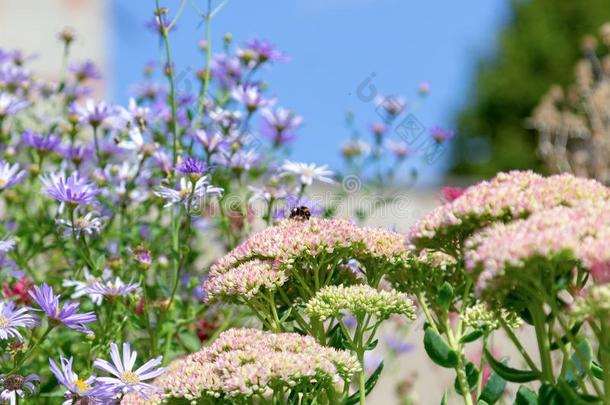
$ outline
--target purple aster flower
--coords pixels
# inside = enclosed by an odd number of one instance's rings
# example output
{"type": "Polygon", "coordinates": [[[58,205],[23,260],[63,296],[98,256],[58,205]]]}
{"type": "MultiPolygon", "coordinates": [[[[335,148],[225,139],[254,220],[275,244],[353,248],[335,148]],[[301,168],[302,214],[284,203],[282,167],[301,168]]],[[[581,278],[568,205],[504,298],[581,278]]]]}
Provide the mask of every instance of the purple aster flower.
{"type": "MultiPolygon", "coordinates": [[[[161,34],[163,29],[168,30],[170,22],[166,21],[165,15],[160,16],[155,16],[150,20],[145,23],[145,27],[154,32],[161,34]]],[[[168,32],[176,29],[176,24],[174,24],[168,32]]]]}
{"type": "Polygon", "coordinates": [[[104,282],[98,281],[91,285],[85,288],[85,292],[92,294],[98,294],[106,297],[110,297],[125,296],[135,291],[139,288],[140,283],[130,283],[126,284],[117,276],[114,281],[110,280],[104,282]]]}
{"type": "Polygon", "coordinates": [[[388,347],[396,354],[401,354],[410,352],[414,350],[415,346],[413,343],[406,342],[399,338],[395,336],[390,335],[385,338],[385,342],[388,347]]]}
{"type": "Polygon", "coordinates": [[[144,382],[155,378],[164,373],[166,369],[160,366],[162,362],[162,356],[150,360],[134,371],[133,369],[135,365],[137,357],[137,353],[131,351],[130,344],[126,342],[123,345],[123,351],[122,356],[115,342],[110,344],[110,355],[112,363],[102,359],[96,359],[94,363],[94,367],[113,375],[115,377],[98,377],[97,380],[115,387],[119,391],[123,393],[136,392],[142,393],[143,395],[156,389],[154,386],[144,382]]]}
{"type": "Polygon", "coordinates": [[[204,162],[192,157],[187,157],[181,162],[176,166],[176,170],[180,173],[191,176],[198,177],[204,174],[207,170],[207,164],[204,162]]]}
{"type": "Polygon", "coordinates": [[[201,202],[201,200],[209,196],[221,196],[224,189],[209,185],[207,176],[202,176],[197,180],[195,184],[183,177],[180,179],[179,188],[178,190],[164,186],[158,186],[152,191],[155,195],[164,199],[166,203],[163,207],[168,207],[177,204],[182,203],[185,207],[190,205],[193,206],[201,202]]]}
{"type": "Polygon", "coordinates": [[[4,64],[0,66],[0,87],[5,87],[10,92],[14,92],[19,89],[26,88],[30,86],[30,81],[31,73],[26,69],[22,67],[10,64],[4,64]]]}
{"type": "Polygon", "coordinates": [[[22,336],[17,328],[22,327],[29,328],[34,327],[39,325],[38,318],[34,315],[29,314],[28,311],[32,309],[28,307],[22,307],[18,309],[15,308],[15,303],[11,301],[7,302],[0,301],[0,340],[6,340],[15,337],[21,341],[23,340],[22,336]]]}
{"type": "Polygon", "coordinates": [[[215,152],[220,148],[223,147],[226,142],[226,139],[222,137],[222,135],[218,133],[211,134],[203,130],[196,130],[193,134],[194,139],[202,145],[205,149],[208,154],[211,154],[215,152]]]}
{"type": "Polygon", "coordinates": [[[236,171],[247,171],[252,169],[260,160],[260,156],[252,150],[245,151],[241,150],[235,153],[232,153],[225,151],[219,155],[214,155],[214,161],[219,164],[227,167],[232,169],[236,171]]]}
{"type": "Polygon", "coordinates": [[[112,108],[102,101],[97,103],[92,99],[87,99],[84,106],[82,106],[76,103],[72,103],[69,109],[71,113],[75,114],[95,128],[99,127],[104,121],[112,115],[112,108]]]}
{"type": "Polygon", "coordinates": [[[383,135],[387,133],[389,127],[385,124],[380,122],[376,122],[371,124],[370,125],[370,129],[374,136],[378,138],[382,137],[383,135]]]}
{"type": "Polygon", "coordinates": [[[430,130],[430,134],[433,139],[438,143],[442,143],[443,142],[451,139],[455,137],[455,132],[441,128],[442,127],[435,127],[430,130]]]}
{"type": "Polygon", "coordinates": [[[134,86],[132,89],[133,94],[139,99],[150,100],[155,100],[165,95],[166,91],[164,87],[158,83],[142,83],[134,86]]]}
{"type": "Polygon", "coordinates": [[[412,154],[413,152],[407,145],[405,142],[398,142],[388,139],[385,144],[386,148],[399,160],[401,160],[412,154]]]}
{"type": "Polygon", "coordinates": [[[247,85],[245,86],[238,86],[231,92],[231,96],[236,100],[244,104],[248,112],[252,113],[261,108],[266,107],[271,105],[276,101],[273,99],[268,99],[264,98],[258,86],[252,85],[247,85]]]}
{"type": "Polygon", "coordinates": [[[218,80],[225,89],[234,87],[241,80],[242,74],[241,64],[239,59],[235,57],[220,54],[213,57],[211,65],[211,73],[214,78],[218,80]]]}
{"type": "Polygon", "coordinates": [[[18,183],[26,176],[26,172],[24,170],[20,170],[19,171],[20,167],[18,163],[12,165],[5,161],[0,161],[0,191],[10,187],[18,183]]]}
{"type": "Polygon", "coordinates": [[[82,82],[91,79],[101,79],[101,74],[94,63],[91,61],[85,61],[80,63],[74,63],[70,65],[69,70],[75,77],[78,82],[82,82]]]}
{"type": "Polygon", "coordinates": [[[78,237],[83,233],[90,236],[94,234],[99,234],[105,222],[106,218],[100,217],[98,213],[90,212],[81,217],[75,209],[74,221],[62,219],[57,219],[56,222],[59,227],[65,228],[65,232],[64,236],[68,237],[74,234],[78,237]]]}
{"type": "Polygon", "coordinates": [[[303,121],[301,117],[292,113],[285,109],[280,107],[273,111],[266,109],[262,110],[261,114],[262,118],[261,127],[261,132],[273,141],[274,145],[278,146],[295,139],[295,130],[301,126],[303,121]]]}
{"type": "Polygon", "coordinates": [[[76,143],[63,145],[60,149],[61,153],[64,158],[73,162],[77,167],[85,160],[93,156],[93,149],[90,144],[86,145],[76,143]]]}
{"type": "Polygon", "coordinates": [[[69,405],[75,403],[80,403],[78,399],[87,399],[86,404],[99,405],[106,404],[113,401],[110,400],[116,393],[115,389],[111,386],[104,384],[93,385],[97,382],[95,376],[91,376],[86,379],[81,379],[73,370],[73,357],[68,358],[60,357],[60,365],[58,366],[52,358],[49,358],[50,368],[52,372],[55,376],[59,383],[66,387],[67,391],[64,396],[66,400],[62,405],[69,405]]]}
{"type": "Polygon", "coordinates": [[[29,294],[48,316],[51,321],[62,323],[69,328],[86,333],[93,333],[84,325],[96,320],[96,315],[92,312],[80,314],[78,312],[80,305],[79,303],[68,303],[60,306],[59,301],[60,295],[54,295],[53,289],[44,282],[42,287],[34,286],[34,290],[29,292],[29,294]]]}
{"type": "Polygon", "coordinates": [[[27,107],[29,103],[25,100],[21,100],[13,95],[6,93],[0,93],[0,119],[10,116],[14,115],[18,112],[27,107]]]}
{"type": "Polygon", "coordinates": [[[59,201],[74,206],[81,204],[89,204],[93,202],[95,197],[100,191],[93,183],[88,183],[86,178],[80,177],[79,172],[74,172],[66,179],[64,174],[51,173],[48,177],[43,177],[42,180],[48,194],[59,201]]]}
{"type": "Polygon", "coordinates": [[[2,390],[0,393],[0,402],[7,402],[11,405],[17,404],[17,396],[22,398],[26,396],[26,392],[30,395],[34,394],[36,391],[35,383],[39,383],[40,379],[37,375],[31,374],[25,377],[18,374],[12,374],[8,376],[4,375],[0,375],[0,385],[2,386],[2,390]]]}
{"type": "Polygon", "coordinates": [[[268,61],[285,61],[289,59],[271,43],[269,41],[257,39],[253,39],[247,43],[245,48],[238,49],[236,53],[239,58],[247,65],[251,67],[254,67],[268,61]]]}
{"type": "Polygon", "coordinates": [[[379,96],[376,103],[379,109],[384,112],[386,122],[390,121],[400,114],[406,108],[407,104],[406,100],[402,97],[394,96],[379,96]]]}
{"type": "Polygon", "coordinates": [[[61,141],[59,137],[57,137],[52,134],[43,135],[29,130],[25,130],[22,136],[23,141],[33,148],[40,152],[45,153],[55,151],[60,144],[61,141]]]}

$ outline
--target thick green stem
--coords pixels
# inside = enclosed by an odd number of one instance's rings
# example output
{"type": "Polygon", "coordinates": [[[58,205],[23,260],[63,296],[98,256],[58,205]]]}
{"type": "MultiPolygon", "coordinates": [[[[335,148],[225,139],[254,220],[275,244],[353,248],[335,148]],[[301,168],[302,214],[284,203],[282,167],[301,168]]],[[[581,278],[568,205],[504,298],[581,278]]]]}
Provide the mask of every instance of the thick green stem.
{"type": "Polygon", "coordinates": [[[554,375],[549,341],[546,329],[545,316],[542,307],[534,304],[530,308],[534,324],[542,368],[543,380],[551,383],[554,382],[554,375]]]}

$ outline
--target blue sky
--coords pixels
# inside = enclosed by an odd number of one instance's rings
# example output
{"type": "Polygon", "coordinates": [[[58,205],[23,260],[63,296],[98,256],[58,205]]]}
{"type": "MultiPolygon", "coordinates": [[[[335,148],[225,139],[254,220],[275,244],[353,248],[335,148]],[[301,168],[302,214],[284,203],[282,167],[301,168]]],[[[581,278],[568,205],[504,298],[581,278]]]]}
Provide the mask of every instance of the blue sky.
{"type": "MultiPolygon", "coordinates": [[[[438,125],[451,128],[454,112],[467,103],[471,85],[471,74],[477,60],[492,51],[497,32],[507,17],[508,4],[507,0],[471,0],[464,2],[444,0],[262,0],[254,1],[232,0],[213,22],[213,42],[218,46],[224,33],[231,32],[238,43],[256,37],[270,40],[291,57],[291,62],[278,64],[262,73],[271,86],[270,92],[279,98],[279,104],[302,115],[306,121],[293,148],[292,156],[298,160],[329,164],[333,167],[340,167],[339,144],[349,135],[344,124],[347,110],[355,113],[357,123],[363,128],[376,117],[374,103],[360,101],[355,92],[364,79],[374,74],[373,84],[382,93],[403,95],[409,100],[416,100],[418,82],[426,80],[431,84],[431,94],[422,102],[412,106],[411,112],[427,127],[438,125]]],[[[111,58],[113,85],[112,98],[117,102],[124,102],[128,98],[130,85],[140,79],[142,64],[162,57],[157,37],[143,27],[154,9],[154,0],[114,0],[111,9],[114,21],[111,58]]],[[[178,24],[178,29],[171,38],[178,72],[202,66],[203,57],[197,49],[197,40],[203,36],[203,28],[195,12],[188,6],[178,24]]],[[[426,180],[436,179],[446,163],[442,161],[434,167],[422,167],[420,171],[426,180]]],[[[175,11],[180,0],[166,0],[163,5],[175,11]]],[[[194,0],[203,8],[206,0],[194,0]]]]}

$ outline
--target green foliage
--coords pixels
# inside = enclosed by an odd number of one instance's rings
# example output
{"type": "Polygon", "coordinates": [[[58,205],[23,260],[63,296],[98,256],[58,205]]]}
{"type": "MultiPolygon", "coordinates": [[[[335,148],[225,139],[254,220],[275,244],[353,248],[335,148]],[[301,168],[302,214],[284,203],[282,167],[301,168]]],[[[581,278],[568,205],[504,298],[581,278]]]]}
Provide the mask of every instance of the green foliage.
{"type": "Polygon", "coordinates": [[[455,368],[458,363],[458,356],[456,352],[452,350],[442,337],[432,327],[428,327],[425,332],[424,339],[424,347],[429,357],[437,364],[446,368],[455,368]]]}
{"type": "Polygon", "coordinates": [[[520,370],[512,368],[496,360],[490,352],[485,348],[484,351],[485,357],[488,363],[493,370],[495,372],[500,376],[506,380],[511,382],[515,382],[522,383],[527,382],[534,381],[540,378],[539,373],[529,370],[520,370]]]}
{"type": "Polygon", "coordinates": [[[507,381],[498,375],[497,373],[493,372],[490,376],[482,391],[477,404],[481,402],[491,405],[495,404],[501,397],[507,385],[507,381]]]}
{"type": "Polygon", "coordinates": [[[566,84],[573,78],[573,67],[580,55],[579,43],[582,36],[597,31],[600,25],[610,19],[610,8],[606,0],[572,1],[542,0],[516,1],[512,1],[512,17],[497,40],[497,51],[492,57],[481,60],[477,70],[475,88],[471,97],[471,103],[457,116],[458,136],[456,140],[456,173],[484,176],[511,169],[541,168],[535,154],[536,135],[524,128],[524,119],[528,117],[540,98],[553,83],[566,84]]]}

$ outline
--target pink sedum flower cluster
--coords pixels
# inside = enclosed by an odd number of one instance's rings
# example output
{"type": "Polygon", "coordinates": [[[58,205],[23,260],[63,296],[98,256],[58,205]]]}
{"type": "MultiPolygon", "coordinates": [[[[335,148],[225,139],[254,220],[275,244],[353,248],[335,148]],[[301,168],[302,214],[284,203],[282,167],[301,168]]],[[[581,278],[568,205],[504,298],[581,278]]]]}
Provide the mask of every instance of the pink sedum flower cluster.
{"type": "Polygon", "coordinates": [[[427,214],[411,228],[407,238],[409,243],[419,248],[437,244],[448,238],[452,240],[452,235],[456,232],[463,237],[491,223],[526,217],[533,213],[559,206],[573,206],[582,201],[597,201],[610,199],[610,190],[597,181],[575,177],[569,174],[564,174],[544,177],[531,171],[513,171],[506,173],[500,173],[490,181],[484,181],[466,189],[458,198],[439,207],[427,214]]]}
{"type": "Polygon", "coordinates": [[[610,202],[602,201],[582,202],[574,207],[559,207],[534,213],[529,218],[506,224],[496,224],[479,232],[466,241],[466,250],[464,258],[466,269],[470,271],[478,271],[477,287],[479,291],[495,287],[505,274],[505,269],[525,267],[530,259],[537,257],[546,258],[566,252],[589,270],[608,268],[610,261],[610,252],[607,248],[610,238],[610,202]]]}
{"type": "Polygon", "coordinates": [[[225,403],[238,398],[243,399],[258,396],[269,396],[281,387],[287,391],[303,383],[309,391],[313,387],[335,389],[335,384],[349,381],[360,369],[357,359],[347,352],[321,346],[311,337],[290,333],[275,334],[252,329],[231,329],[221,334],[216,341],[198,352],[173,362],[166,373],[158,378],[154,384],[159,390],[158,394],[146,398],[137,394],[127,395],[122,404],[154,404],[167,403],[174,399],[181,398],[192,401],[201,398],[217,398],[225,403]]]}
{"type": "Polygon", "coordinates": [[[330,261],[335,264],[347,263],[349,259],[355,259],[365,266],[368,260],[379,260],[389,264],[400,263],[408,254],[403,235],[383,229],[360,227],[348,220],[312,218],[308,220],[287,219],[272,227],[267,228],[255,234],[219,260],[211,269],[209,276],[204,285],[210,300],[233,298],[250,298],[258,293],[261,289],[274,290],[283,285],[289,279],[289,273],[299,258],[310,260],[320,255],[336,255],[336,260],[330,261]]]}

